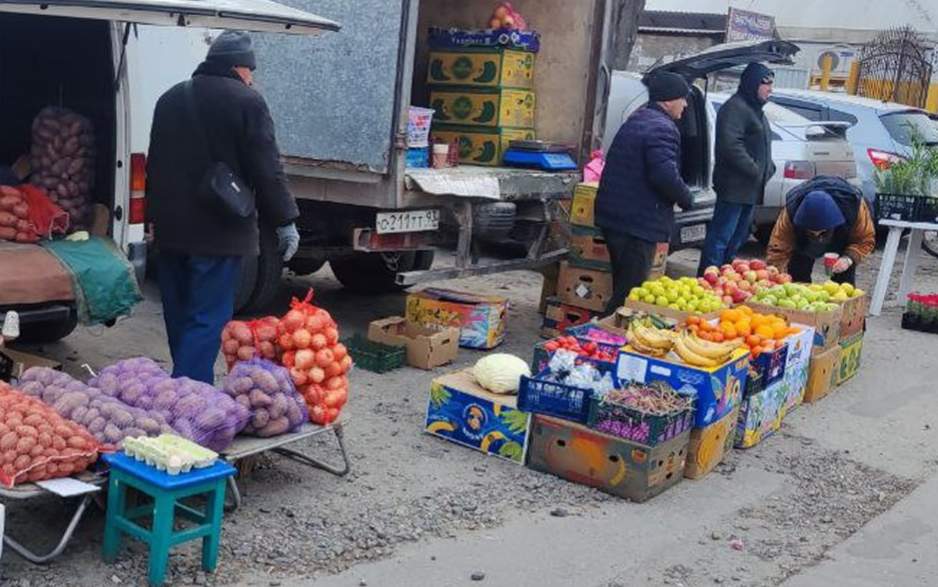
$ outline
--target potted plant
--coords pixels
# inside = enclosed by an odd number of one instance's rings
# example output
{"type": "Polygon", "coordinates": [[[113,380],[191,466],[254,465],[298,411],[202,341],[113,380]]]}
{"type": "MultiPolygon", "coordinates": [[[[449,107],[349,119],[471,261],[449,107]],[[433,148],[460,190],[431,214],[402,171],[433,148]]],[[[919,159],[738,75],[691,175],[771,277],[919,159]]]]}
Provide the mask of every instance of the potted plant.
{"type": "Polygon", "coordinates": [[[874,174],[874,182],[877,190],[875,215],[877,219],[889,219],[914,222],[918,221],[931,222],[938,222],[938,150],[927,144],[918,134],[912,133],[912,148],[910,154],[877,169],[874,174]]]}

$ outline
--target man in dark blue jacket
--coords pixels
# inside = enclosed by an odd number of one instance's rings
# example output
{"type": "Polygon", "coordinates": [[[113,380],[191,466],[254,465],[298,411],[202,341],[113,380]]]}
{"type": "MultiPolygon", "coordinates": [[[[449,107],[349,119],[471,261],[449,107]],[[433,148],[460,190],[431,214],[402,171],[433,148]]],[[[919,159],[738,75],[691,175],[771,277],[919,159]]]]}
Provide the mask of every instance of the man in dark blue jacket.
{"type": "Polygon", "coordinates": [[[668,72],[660,72],[645,81],[649,94],[649,102],[630,116],[617,133],[608,153],[595,204],[595,223],[603,232],[610,254],[613,271],[614,292],[605,314],[612,314],[622,304],[631,289],[646,280],[652,266],[657,243],[669,241],[673,229],[675,204],[686,210],[693,206],[693,198],[680,173],[681,136],[675,121],[680,119],[686,106],[690,87],[682,76],[668,72]]]}

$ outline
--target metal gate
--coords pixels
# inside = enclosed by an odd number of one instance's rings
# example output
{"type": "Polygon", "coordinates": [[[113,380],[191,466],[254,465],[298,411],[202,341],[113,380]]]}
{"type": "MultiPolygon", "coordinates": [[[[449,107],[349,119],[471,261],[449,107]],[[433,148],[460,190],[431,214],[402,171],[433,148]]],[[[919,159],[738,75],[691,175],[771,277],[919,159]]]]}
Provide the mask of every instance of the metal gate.
{"type": "Polygon", "coordinates": [[[909,27],[902,27],[883,31],[872,41],[862,47],[859,53],[859,71],[857,87],[857,95],[919,107],[925,107],[932,71],[933,47],[928,47],[925,39],[909,27]]]}

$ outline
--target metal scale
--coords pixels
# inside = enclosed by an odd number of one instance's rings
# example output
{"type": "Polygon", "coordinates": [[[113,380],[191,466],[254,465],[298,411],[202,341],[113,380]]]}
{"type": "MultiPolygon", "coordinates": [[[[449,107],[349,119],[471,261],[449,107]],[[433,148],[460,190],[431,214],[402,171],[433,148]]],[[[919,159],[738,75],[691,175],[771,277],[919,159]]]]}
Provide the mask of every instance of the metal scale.
{"type": "Polygon", "coordinates": [[[515,167],[541,170],[546,171],[560,171],[577,170],[578,166],[570,154],[573,147],[567,144],[535,140],[516,140],[509,143],[509,149],[504,153],[503,160],[505,165],[515,167]]]}

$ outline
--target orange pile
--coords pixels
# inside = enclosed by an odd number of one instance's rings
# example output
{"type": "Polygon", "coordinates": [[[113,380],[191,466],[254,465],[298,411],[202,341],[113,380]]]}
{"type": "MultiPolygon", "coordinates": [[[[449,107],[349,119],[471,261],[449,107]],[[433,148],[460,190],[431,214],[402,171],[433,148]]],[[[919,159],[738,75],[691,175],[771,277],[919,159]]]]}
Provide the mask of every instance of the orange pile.
{"type": "Polygon", "coordinates": [[[750,351],[752,358],[757,358],[761,353],[775,350],[784,344],[783,340],[796,333],[801,329],[791,327],[781,316],[757,314],[749,306],[741,306],[722,311],[717,324],[713,324],[697,316],[690,316],[687,320],[688,329],[704,340],[719,342],[741,339],[750,351]]]}

